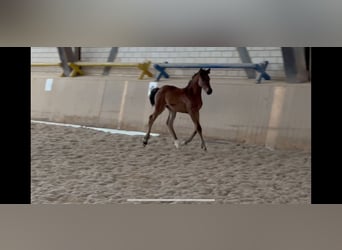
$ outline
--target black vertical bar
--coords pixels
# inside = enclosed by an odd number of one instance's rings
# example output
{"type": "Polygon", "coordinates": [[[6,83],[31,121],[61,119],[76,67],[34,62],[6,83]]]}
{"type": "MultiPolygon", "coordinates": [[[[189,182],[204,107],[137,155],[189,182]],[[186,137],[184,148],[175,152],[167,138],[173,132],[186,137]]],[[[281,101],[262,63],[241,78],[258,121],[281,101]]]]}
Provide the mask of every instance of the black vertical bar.
{"type": "Polygon", "coordinates": [[[311,153],[312,157],[311,168],[311,184],[312,204],[342,204],[342,194],[341,196],[342,185],[340,171],[340,157],[341,153],[340,148],[336,143],[340,142],[342,138],[341,133],[338,132],[339,122],[336,123],[334,114],[338,115],[340,111],[340,91],[334,89],[336,81],[336,75],[332,72],[338,72],[340,67],[338,63],[331,63],[331,58],[332,54],[336,58],[341,58],[342,54],[340,49],[317,47],[313,47],[311,51],[312,53],[312,77],[311,81],[312,99],[311,103],[312,117],[311,125],[312,133],[312,146],[311,153]]]}
{"type": "Polygon", "coordinates": [[[30,102],[31,92],[30,88],[31,84],[30,67],[31,52],[30,47],[1,47],[0,50],[2,57],[0,64],[2,71],[7,73],[3,77],[7,77],[8,81],[3,81],[2,88],[2,97],[0,100],[2,109],[1,113],[3,118],[1,123],[3,135],[1,139],[1,157],[2,165],[0,169],[0,204],[30,204],[31,198],[30,194],[31,188],[31,176],[30,159],[31,155],[30,144],[30,109],[31,105],[30,102]]]}
{"type": "MultiPolygon", "coordinates": [[[[112,47],[108,58],[107,61],[108,62],[114,62],[115,59],[117,55],[118,51],[118,47],[112,47]]],[[[108,75],[112,67],[106,66],[108,67],[105,67],[103,71],[103,75],[108,75]]]]}
{"type": "MultiPolygon", "coordinates": [[[[237,50],[239,54],[240,60],[241,58],[242,63],[252,63],[252,61],[250,57],[249,53],[246,47],[237,47],[237,50]]],[[[252,69],[245,69],[245,71],[249,79],[254,79],[256,78],[256,74],[254,70],[252,69]]]]}

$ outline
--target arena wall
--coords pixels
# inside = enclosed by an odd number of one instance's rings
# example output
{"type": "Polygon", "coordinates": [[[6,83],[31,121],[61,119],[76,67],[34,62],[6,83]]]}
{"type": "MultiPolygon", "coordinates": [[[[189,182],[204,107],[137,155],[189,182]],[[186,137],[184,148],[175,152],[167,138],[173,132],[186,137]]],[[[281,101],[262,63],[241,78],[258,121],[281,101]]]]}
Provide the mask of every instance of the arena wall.
{"type": "MultiPolygon", "coordinates": [[[[213,90],[213,94],[209,96],[202,92],[204,105],[199,113],[205,139],[228,139],[253,144],[259,144],[274,148],[311,150],[311,83],[291,84],[280,81],[265,82],[261,84],[255,84],[254,80],[234,78],[224,78],[212,75],[211,83],[213,90]]],[[[146,131],[148,118],[153,110],[149,102],[147,94],[150,80],[137,80],[136,75],[131,77],[123,76],[106,76],[58,77],[53,74],[49,77],[33,73],[31,79],[31,119],[109,128],[146,131]],[[50,92],[47,85],[47,78],[53,81],[50,92]]],[[[185,114],[177,114],[174,126],[177,134],[183,139],[190,135],[193,130],[193,125],[189,116],[185,114]]],[[[152,132],[157,132],[168,135],[168,131],[166,126],[167,110],[155,122],[152,132]]],[[[162,81],[158,85],[171,84],[181,87],[185,86],[190,78],[178,77],[162,81]]]]}

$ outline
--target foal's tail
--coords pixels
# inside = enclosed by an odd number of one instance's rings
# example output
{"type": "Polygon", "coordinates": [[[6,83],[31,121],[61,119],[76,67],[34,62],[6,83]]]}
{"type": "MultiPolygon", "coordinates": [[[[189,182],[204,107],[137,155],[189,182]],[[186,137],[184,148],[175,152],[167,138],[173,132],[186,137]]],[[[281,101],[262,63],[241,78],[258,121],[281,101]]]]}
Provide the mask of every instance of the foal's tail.
{"type": "Polygon", "coordinates": [[[152,89],[149,97],[151,105],[154,106],[155,104],[155,96],[157,92],[159,89],[157,86],[156,88],[152,89]]]}

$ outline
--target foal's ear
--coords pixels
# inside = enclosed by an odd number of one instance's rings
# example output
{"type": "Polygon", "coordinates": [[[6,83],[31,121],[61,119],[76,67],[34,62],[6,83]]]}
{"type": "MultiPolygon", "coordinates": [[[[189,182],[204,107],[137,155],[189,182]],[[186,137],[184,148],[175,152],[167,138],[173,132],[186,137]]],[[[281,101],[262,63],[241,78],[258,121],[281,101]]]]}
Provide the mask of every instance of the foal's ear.
{"type": "Polygon", "coordinates": [[[209,74],[210,72],[210,67],[206,72],[209,74]]]}

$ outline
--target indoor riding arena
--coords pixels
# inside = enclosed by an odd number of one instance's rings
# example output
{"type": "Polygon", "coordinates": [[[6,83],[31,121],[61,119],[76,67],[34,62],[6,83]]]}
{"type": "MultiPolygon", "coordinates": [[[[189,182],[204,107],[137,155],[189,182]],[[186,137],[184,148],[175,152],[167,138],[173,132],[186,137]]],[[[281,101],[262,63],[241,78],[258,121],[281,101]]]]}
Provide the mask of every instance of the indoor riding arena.
{"type": "MultiPolygon", "coordinates": [[[[121,47],[105,48],[83,47],[31,47],[31,204],[311,204],[311,77],[310,48],[302,47],[121,47]],[[194,75],[201,68],[210,70],[211,95],[201,90],[202,106],[199,112],[199,121],[207,150],[201,149],[201,139],[191,118],[188,113],[176,113],[173,127],[178,138],[177,143],[170,132],[167,123],[169,111],[167,107],[153,123],[147,145],[142,144],[148,128],[150,116],[154,111],[149,96],[153,87],[161,88],[166,85],[184,88],[192,83],[194,75]],[[182,141],[186,140],[197,131],[192,141],[185,145],[182,141]]],[[[203,88],[203,82],[199,81],[198,88],[203,88]]]]}

